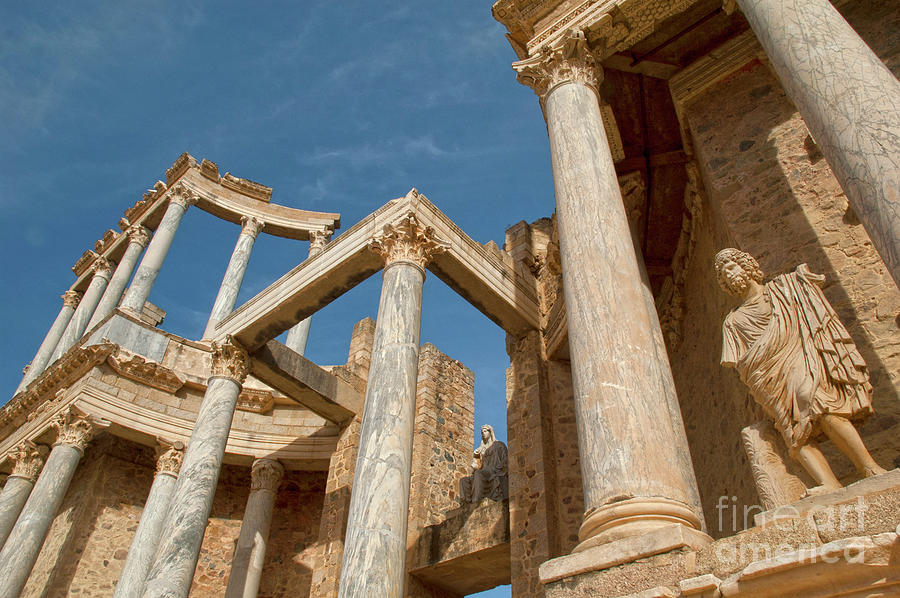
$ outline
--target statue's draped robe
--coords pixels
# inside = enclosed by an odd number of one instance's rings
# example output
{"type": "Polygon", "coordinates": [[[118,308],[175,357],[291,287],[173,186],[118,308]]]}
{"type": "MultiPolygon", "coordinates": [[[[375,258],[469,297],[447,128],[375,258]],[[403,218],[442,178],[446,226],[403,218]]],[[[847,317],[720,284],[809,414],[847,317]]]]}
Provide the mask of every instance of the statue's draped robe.
{"type": "Polygon", "coordinates": [[[736,368],[756,400],[773,420],[788,446],[796,450],[819,432],[816,422],[824,414],[832,414],[854,419],[871,413],[871,389],[865,364],[848,333],[819,287],[825,278],[810,272],[804,263],[794,272],[782,275],[765,284],[763,293],[730,312],[723,325],[722,365],[736,368]]]}

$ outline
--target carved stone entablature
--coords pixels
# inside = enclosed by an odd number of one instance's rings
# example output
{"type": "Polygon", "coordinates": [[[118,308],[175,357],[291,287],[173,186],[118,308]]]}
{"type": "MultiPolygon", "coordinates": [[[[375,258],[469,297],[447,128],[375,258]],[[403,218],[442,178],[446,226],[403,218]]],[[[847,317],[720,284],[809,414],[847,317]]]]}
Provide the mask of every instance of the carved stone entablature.
{"type": "Polygon", "coordinates": [[[242,384],[249,372],[250,363],[248,353],[229,335],[223,342],[212,342],[212,376],[228,378],[242,384]]]}
{"type": "Polygon", "coordinates": [[[246,179],[237,177],[226,172],[224,176],[218,181],[225,187],[231,189],[249,197],[265,202],[270,202],[273,189],[259,183],[246,179]]]}
{"type": "Polygon", "coordinates": [[[159,198],[167,189],[167,185],[161,181],[158,180],[153,187],[149,189],[142,195],[142,199],[146,202],[146,205],[150,205],[153,201],[159,198]]]}
{"type": "Polygon", "coordinates": [[[150,230],[140,225],[134,225],[127,229],[127,235],[130,243],[136,243],[142,247],[146,248],[150,241],[152,236],[150,230]]]}
{"type": "Polygon", "coordinates": [[[147,360],[141,356],[120,350],[106,359],[111,368],[121,376],[169,393],[174,393],[183,386],[183,381],[171,370],[155,362],[147,360]]]}
{"type": "Polygon", "coordinates": [[[78,302],[79,304],[81,298],[81,294],[74,290],[68,290],[61,295],[64,305],[73,309],[77,308],[78,302]]]}
{"type": "Polygon", "coordinates": [[[120,234],[110,228],[104,234],[102,238],[95,242],[94,247],[94,251],[99,254],[103,253],[113,244],[120,234]]]}
{"type": "Polygon", "coordinates": [[[110,260],[101,256],[96,259],[92,265],[92,269],[94,276],[98,276],[102,278],[109,278],[114,270],[114,263],[110,260]]]}
{"type": "Polygon", "coordinates": [[[136,222],[147,210],[151,204],[151,202],[142,198],[136,202],[132,207],[125,210],[124,217],[128,222],[136,222]]]}
{"type": "Polygon", "coordinates": [[[258,459],[254,461],[251,470],[251,492],[260,491],[277,492],[283,478],[284,468],[278,460],[270,459],[258,459]]]}
{"type": "Polygon", "coordinates": [[[326,231],[311,231],[309,235],[310,237],[310,254],[316,254],[322,251],[331,239],[332,231],[324,230],[326,231]]]}
{"type": "Polygon", "coordinates": [[[184,458],[185,445],[181,441],[177,441],[171,444],[161,443],[157,446],[156,474],[165,474],[177,477],[184,458]]]}
{"type": "Polygon", "coordinates": [[[171,186],[180,176],[190,168],[196,164],[196,160],[186,152],[185,152],[176,160],[170,168],[166,170],[166,183],[171,186]]]}
{"type": "Polygon", "coordinates": [[[398,222],[385,226],[381,235],[371,240],[368,246],[370,250],[380,255],[384,260],[386,265],[401,262],[411,263],[424,270],[435,255],[446,251],[448,243],[435,238],[433,227],[423,227],[416,217],[414,212],[410,212],[398,222]]]}
{"type": "Polygon", "coordinates": [[[239,395],[236,407],[239,410],[261,414],[269,413],[274,406],[274,395],[271,391],[258,389],[243,388],[239,395]]]}
{"type": "Polygon", "coordinates": [[[264,222],[256,218],[248,216],[244,216],[241,220],[241,225],[242,227],[241,234],[249,235],[255,239],[264,227],[264,222]]]}
{"type": "Polygon", "coordinates": [[[41,445],[37,445],[31,441],[27,440],[19,444],[9,453],[8,457],[13,463],[12,471],[10,475],[27,479],[33,483],[37,480],[48,452],[47,446],[41,445]]]}
{"type": "Polygon", "coordinates": [[[595,89],[602,78],[602,70],[598,67],[588,46],[584,31],[571,32],[558,47],[546,47],[530,58],[513,63],[513,68],[518,73],[517,78],[519,82],[532,88],[538,96],[543,98],[553,88],[561,83],[572,82],[582,83],[595,89]]]}
{"type": "Polygon", "coordinates": [[[181,205],[185,209],[197,203],[198,197],[197,193],[190,189],[180,184],[173,187],[173,193],[171,196],[170,202],[181,205]]]}
{"type": "Polygon", "coordinates": [[[69,407],[56,416],[52,424],[57,430],[57,438],[54,446],[59,445],[64,445],[71,446],[83,452],[87,445],[93,437],[96,431],[96,427],[89,417],[85,416],[72,407],[69,407]]]}
{"type": "Polygon", "coordinates": [[[204,158],[201,162],[200,167],[200,171],[203,176],[215,182],[219,182],[219,173],[217,164],[209,160],[204,158]]]}
{"type": "Polygon", "coordinates": [[[96,252],[90,250],[86,250],[73,266],[72,269],[76,276],[80,276],[85,273],[93,262],[97,259],[98,255],[96,252]]]}

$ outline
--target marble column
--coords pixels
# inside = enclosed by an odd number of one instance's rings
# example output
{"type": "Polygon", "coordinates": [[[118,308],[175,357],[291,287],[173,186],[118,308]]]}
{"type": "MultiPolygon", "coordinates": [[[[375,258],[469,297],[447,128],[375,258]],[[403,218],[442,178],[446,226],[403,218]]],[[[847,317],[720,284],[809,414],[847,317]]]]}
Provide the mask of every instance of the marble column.
{"type": "Polygon", "coordinates": [[[900,286],[900,83],[844,19],[829,0],[736,0],[739,6],[765,51],[786,92],[794,103],[846,194],[851,206],[865,228],[896,283],[900,286]]]}
{"type": "Polygon", "coordinates": [[[255,241],[264,224],[260,220],[250,217],[243,217],[242,222],[242,227],[218,292],[203,335],[204,339],[212,338],[217,323],[227,316],[233,311],[241,286],[255,241]]]}
{"type": "Polygon", "coordinates": [[[80,340],[106,288],[113,269],[112,262],[103,257],[98,257],[92,265],[93,275],[87,289],[78,305],[50,359],[50,363],[56,360],[80,340]]]}
{"type": "Polygon", "coordinates": [[[189,206],[194,205],[197,200],[197,195],[192,191],[178,184],[173,190],[168,207],[150,242],[121,306],[140,314],[162,266],[180,223],[189,206]]]}
{"type": "MultiPolygon", "coordinates": [[[[289,348],[301,355],[305,355],[311,322],[311,317],[308,317],[297,324],[289,330],[286,340],[285,345],[289,348]]],[[[332,231],[310,231],[310,237],[309,258],[316,256],[322,252],[330,239],[332,231]]]]}
{"type": "Polygon", "coordinates": [[[701,509],[683,426],[670,404],[675,398],[669,363],[657,345],[662,331],[644,296],[640,259],[635,251],[598,102],[596,69],[582,33],[571,34],[560,48],[514,64],[521,82],[533,87],[542,99],[550,142],[567,313],[577,428],[586,510],[576,551],[677,523],[696,530],[702,527],[701,509]]]}
{"type": "Polygon", "coordinates": [[[128,242],[124,255],[118,264],[87,326],[88,330],[97,324],[117,307],[137,263],[139,257],[150,241],[151,235],[149,230],[141,226],[133,226],[127,230],[128,242]]]}
{"type": "Polygon", "coordinates": [[[80,415],[70,407],[58,416],[53,425],[58,429],[57,439],[27,501],[0,554],[0,598],[18,598],[29,576],[43,544],[48,530],[61,504],[87,444],[94,435],[95,425],[87,418],[80,415]]]}
{"type": "Polygon", "coordinates": [[[276,459],[256,459],[251,467],[251,490],[245,510],[224,598],[256,598],[262,573],[276,496],[283,477],[284,468],[276,459]]]}
{"type": "Polygon", "coordinates": [[[159,542],[163,521],[169,508],[177,477],[184,455],[184,444],[176,441],[170,446],[159,446],[158,451],[156,473],[152,484],[122,571],[115,589],[113,598],[140,598],[144,588],[144,580],[149,570],[159,542]]]}
{"type": "Polygon", "coordinates": [[[30,441],[24,441],[13,450],[9,456],[14,463],[12,471],[0,495],[0,549],[4,544],[29,496],[41,470],[48,452],[46,447],[42,445],[36,445],[30,441]]]}
{"type": "Polygon", "coordinates": [[[143,598],[184,598],[188,596],[210,512],[238,396],[249,370],[249,355],[230,338],[221,343],[212,342],[212,370],[188,445],[164,523],[161,539],[146,579],[143,598]]]}
{"type": "Polygon", "coordinates": [[[434,239],[433,230],[420,225],[412,213],[397,224],[386,226],[382,235],[370,242],[370,248],[384,258],[383,282],[360,434],[358,454],[352,487],[339,588],[338,598],[358,598],[364,596],[399,598],[403,596],[406,571],[405,560],[421,310],[421,300],[426,266],[436,253],[444,250],[445,244],[434,239]]]}
{"type": "Polygon", "coordinates": [[[44,371],[75,312],[81,296],[77,291],[69,290],[62,295],[63,305],[55,320],[31,362],[27,367],[23,378],[16,390],[17,394],[44,371]]]}

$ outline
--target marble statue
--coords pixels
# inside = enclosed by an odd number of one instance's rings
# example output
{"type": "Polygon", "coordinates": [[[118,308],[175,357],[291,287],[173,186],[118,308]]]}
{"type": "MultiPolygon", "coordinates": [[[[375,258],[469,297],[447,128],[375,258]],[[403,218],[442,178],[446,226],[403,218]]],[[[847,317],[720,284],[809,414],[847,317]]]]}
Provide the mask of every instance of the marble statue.
{"type": "Polygon", "coordinates": [[[736,249],[724,249],[715,256],[715,267],[718,281],[723,290],[741,299],[743,303],[728,314],[723,325],[722,366],[735,368],[755,399],[773,421],[789,449],[789,454],[801,463],[823,491],[842,487],[816,443],[823,434],[851,459],[859,471],[866,477],[886,472],[871,457],[852,422],[872,414],[870,385],[866,365],[847,331],[820,289],[824,276],[812,273],[804,263],[793,272],[781,275],[765,284],[758,262],[750,255],[736,249]]]}
{"type": "Polygon", "coordinates": [[[492,426],[485,425],[481,427],[482,444],[474,451],[472,465],[472,475],[460,479],[460,501],[466,503],[478,503],[484,498],[488,498],[498,501],[508,498],[508,472],[507,447],[503,442],[496,439],[492,426]]]}

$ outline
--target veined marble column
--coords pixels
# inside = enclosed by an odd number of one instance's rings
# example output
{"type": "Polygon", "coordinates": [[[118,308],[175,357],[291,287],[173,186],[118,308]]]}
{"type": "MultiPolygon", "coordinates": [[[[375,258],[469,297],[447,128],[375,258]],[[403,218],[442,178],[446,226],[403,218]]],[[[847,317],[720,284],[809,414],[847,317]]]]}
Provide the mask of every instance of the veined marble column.
{"type": "Polygon", "coordinates": [[[370,248],[384,257],[383,281],[360,435],[358,456],[353,480],[339,587],[338,598],[357,598],[368,596],[383,598],[399,598],[403,596],[406,571],[405,560],[421,310],[421,300],[426,266],[435,254],[444,250],[445,245],[434,238],[433,230],[420,225],[413,214],[408,214],[399,224],[386,226],[382,235],[370,242],[370,248]]]}
{"type": "Polygon", "coordinates": [[[44,445],[39,446],[30,441],[24,441],[13,450],[9,456],[14,462],[13,469],[0,495],[0,549],[4,544],[29,496],[41,470],[48,452],[44,445]]]}
{"type": "Polygon", "coordinates": [[[117,266],[86,328],[90,329],[97,324],[117,307],[137,263],[139,257],[150,241],[151,235],[149,230],[141,226],[133,226],[127,230],[128,244],[124,254],[117,266]]]}
{"type": "Polygon", "coordinates": [[[29,576],[43,544],[48,530],[61,504],[87,444],[94,435],[95,425],[87,418],[80,415],[70,407],[58,416],[53,425],[58,429],[57,439],[27,501],[0,554],[0,598],[18,598],[29,576]]]}
{"type": "Polygon", "coordinates": [[[94,312],[106,288],[113,269],[112,262],[103,257],[98,257],[92,266],[93,274],[90,283],[67,326],[65,332],[56,347],[50,360],[50,364],[57,359],[81,339],[94,312]]]}
{"type": "MultiPolygon", "coordinates": [[[[301,355],[305,355],[305,350],[307,345],[311,321],[311,316],[296,324],[289,331],[284,345],[301,355]]],[[[312,257],[321,253],[329,241],[332,233],[331,231],[312,231],[310,234],[310,244],[308,257],[312,257]]]]}
{"type": "Polygon", "coordinates": [[[227,316],[233,311],[241,286],[255,241],[264,224],[264,223],[254,218],[244,217],[242,221],[242,227],[237,241],[222,281],[203,335],[204,340],[212,337],[217,323],[227,316]]]}
{"type": "Polygon", "coordinates": [[[251,490],[246,506],[224,598],[256,598],[263,568],[273,511],[277,492],[283,478],[284,468],[276,459],[256,459],[251,467],[251,490]]]}
{"type": "Polygon", "coordinates": [[[844,19],[828,0],[736,0],[764,49],[785,90],[797,108],[846,194],[851,205],[888,268],[895,282],[900,286],[900,83],[844,19]]]}
{"type": "Polygon", "coordinates": [[[164,523],[160,541],[142,594],[143,598],[186,598],[188,595],[212,504],[238,396],[249,370],[249,355],[229,338],[221,343],[212,342],[212,372],[183,461],[164,523]]]}
{"type": "Polygon", "coordinates": [[[138,314],[142,312],[144,305],[147,300],[173,240],[179,225],[188,207],[195,204],[198,196],[192,191],[178,184],[174,189],[167,209],[151,240],[129,288],[122,303],[122,308],[127,308],[138,314]]]}
{"type": "Polygon", "coordinates": [[[158,448],[156,473],[140,518],[139,524],[129,550],[124,567],[115,589],[114,598],[139,598],[143,591],[145,578],[149,570],[159,542],[163,522],[170,505],[179,470],[184,456],[184,445],[179,441],[170,446],[158,448]]]}
{"type": "Polygon", "coordinates": [[[62,295],[63,303],[59,313],[31,362],[27,367],[23,378],[15,392],[18,393],[43,372],[61,339],[78,305],[81,294],[73,290],[69,290],[62,295]]]}
{"type": "Polygon", "coordinates": [[[542,98],[548,127],[555,187],[563,279],[569,325],[569,339],[580,459],[583,479],[586,511],[576,551],[625,537],[638,535],[676,523],[699,530],[702,526],[702,513],[683,426],[671,413],[670,396],[674,401],[670,368],[664,352],[658,353],[659,325],[643,295],[640,257],[635,251],[598,102],[596,70],[582,34],[570,35],[563,47],[514,64],[520,81],[534,88],[542,98]]]}

